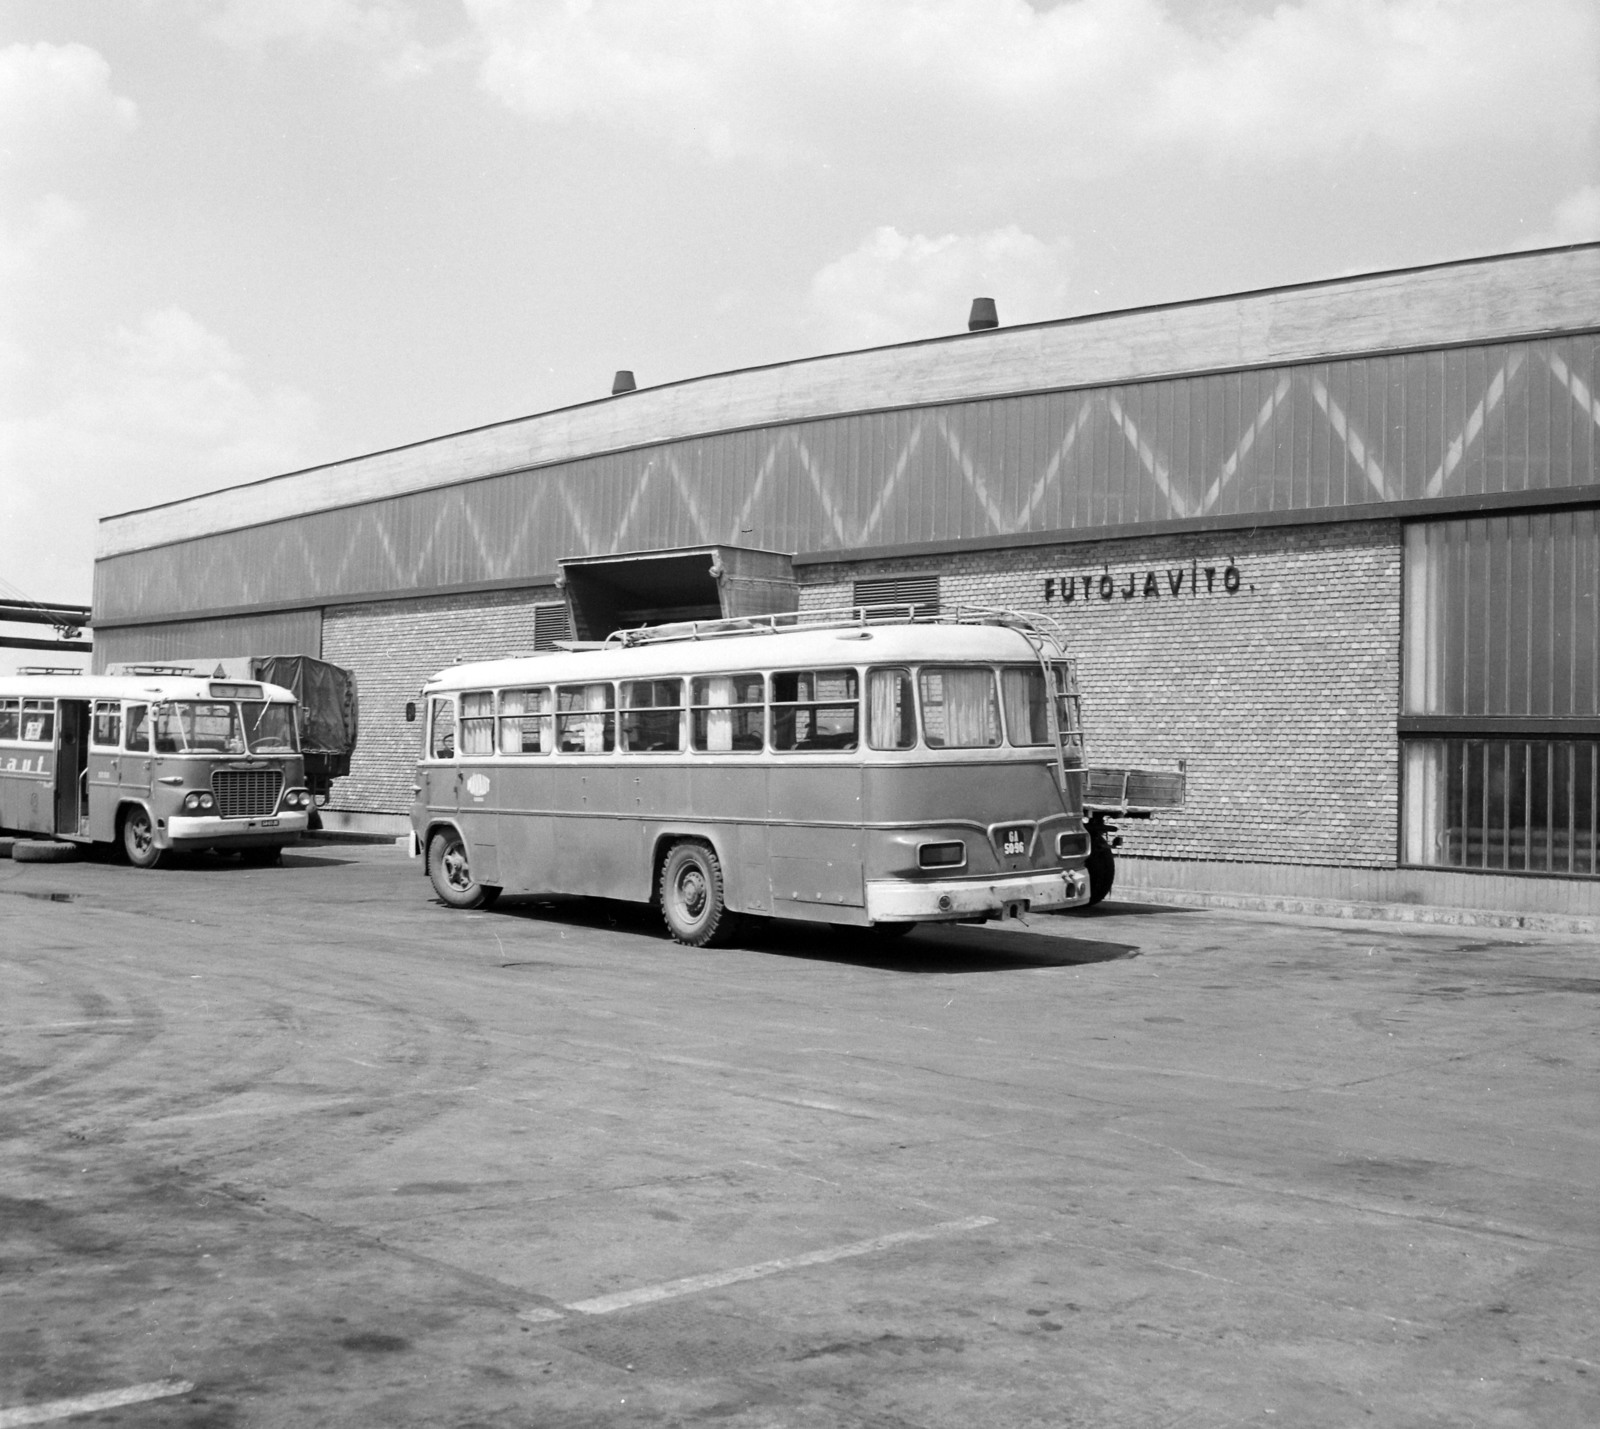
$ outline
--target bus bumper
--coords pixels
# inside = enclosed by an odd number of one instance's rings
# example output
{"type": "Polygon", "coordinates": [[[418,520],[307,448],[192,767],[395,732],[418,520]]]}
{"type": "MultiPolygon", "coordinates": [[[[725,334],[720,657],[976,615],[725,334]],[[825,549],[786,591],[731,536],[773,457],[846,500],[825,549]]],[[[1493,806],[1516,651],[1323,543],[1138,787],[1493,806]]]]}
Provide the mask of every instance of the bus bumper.
{"type": "Polygon", "coordinates": [[[1008,876],[980,882],[951,880],[914,883],[900,880],[870,880],[865,884],[866,917],[873,922],[941,921],[1000,918],[1020,913],[1054,911],[1087,903],[1089,896],[1088,874],[1080,868],[1042,873],[1008,876]]]}
{"type": "Polygon", "coordinates": [[[176,849],[235,848],[296,841],[307,829],[309,814],[305,811],[285,812],[275,815],[251,818],[231,818],[179,816],[166,819],[166,828],[157,830],[157,845],[176,849]]]}

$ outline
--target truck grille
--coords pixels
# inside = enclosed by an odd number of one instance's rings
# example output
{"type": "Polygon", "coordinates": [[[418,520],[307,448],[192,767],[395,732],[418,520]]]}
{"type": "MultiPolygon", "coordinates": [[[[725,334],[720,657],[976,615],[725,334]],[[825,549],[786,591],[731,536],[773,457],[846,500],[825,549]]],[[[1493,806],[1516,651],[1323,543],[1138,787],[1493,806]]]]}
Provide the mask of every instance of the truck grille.
{"type": "Polygon", "coordinates": [[[282,770],[263,770],[215,770],[212,776],[212,791],[216,801],[219,816],[225,818],[244,818],[266,816],[275,811],[283,782],[282,770]]]}

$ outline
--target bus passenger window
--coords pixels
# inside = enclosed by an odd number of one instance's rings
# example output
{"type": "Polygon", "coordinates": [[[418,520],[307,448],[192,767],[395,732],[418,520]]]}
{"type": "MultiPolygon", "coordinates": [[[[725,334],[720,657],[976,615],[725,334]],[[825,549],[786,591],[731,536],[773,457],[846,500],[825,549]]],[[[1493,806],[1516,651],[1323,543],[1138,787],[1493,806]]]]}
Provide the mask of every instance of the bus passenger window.
{"type": "Polygon", "coordinates": [[[92,730],[92,745],[100,747],[119,748],[121,743],[122,714],[120,704],[114,701],[99,701],[94,706],[92,730]]]}
{"type": "Polygon", "coordinates": [[[910,673],[904,669],[875,669],[868,672],[868,745],[874,750],[912,749],[916,742],[915,712],[910,673]]]}
{"type": "Polygon", "coordinates": [[[676,679],[625,682],[621,687],[622,723],[622,743],[625,750],[637,752],[679,752],[682,748],[682,681],[676,679]]]}
{"type": "Polygon", "coordinates": [[[495,747],[494,732],[494,698],[492,692],[470,692],[461,694],[460,749],[464,756],[492,756],[495,747]]]}
{"type": "Polygon", "coordinates": [[[764,700],[764,680],[758,672],[694,678],[691,688],[692,704],[691,725],[692,747],[698,752],[758,752],[763,748],[764,700]]]}
{"type": "Polygon", "coordinates": [[[855,750],[858,740],[858,677],[854,669],[775,673],[772,678],[772,743],[774,750],[794,752],[827,752],[855,750]]]}
{"type": "Polygon", "coordinates": [[[26,700],[22,701],[21,720],[21,739],[26,742],[51,743],[54,737],[55,705],[53,700],[26,700]]]}
{"type": "Polygon", "coordinates": [[[454,758],[456,741],[455,718],[455,707],[453,699],[436,697],[430,701],[428,750],[433,759],[445,760],[454,758]]]}
{"type": "Polygon", "coordinates": [[[131,752],[149,752],[150,748],[148,721],[148,708],[144,705],[130,705],[127,712],[126,733],[126,748],[131,752]]]}
{"type": "Polygon", "coordinates": [[[1037,666],[1009,666],[1001,669],[1001,689],[1007,735],[1010,743],[1017,746],[1035,746],[1050,743],[1047,694],[1043,671],[1037,666]]]}
{"type": "Polygon", "coordinates": [[[548,689],[509,689],[501,692],[499,704],[500,726],[500,753],[509,755],[547,753],[551,747],[550,693],[548,689]]]}
{"type": "Polygon", "coordinates": [[[19,715],[20,703],[19,699],[0,700],[0,740],[16,740],[19,735],[19,715]]]}
{"type": "Polygon", "coordinates": [[[613,752],[615,745],[615,718],[611,684],[607,683],[557,687],[556,737],[558,750],[565,753],[596,754],[613,752]]]}
{"type": "Polygon", "coordinates": [[[1000,722],[993,670],[987,667],[969,666],[923,667],[919,677],[925,742],[933,748],[969,748],[998,746],[1000,742],[1000,722]]]}

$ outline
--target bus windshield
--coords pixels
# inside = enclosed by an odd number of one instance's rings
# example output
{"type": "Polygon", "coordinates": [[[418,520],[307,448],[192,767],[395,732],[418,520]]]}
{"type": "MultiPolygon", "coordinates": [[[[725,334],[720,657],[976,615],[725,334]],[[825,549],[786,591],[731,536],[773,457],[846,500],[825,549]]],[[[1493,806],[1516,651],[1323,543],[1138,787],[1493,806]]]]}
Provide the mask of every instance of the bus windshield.
{"type": "Polygon", "coordinates": [[[247,701],[242,708],[234,702],[210,701],[177,701],[160,706],[154,714],[154,740],[156,753],[206,753],[240,755],[247,753],[292,752],[296,749],[292,705],[247,701]]]}

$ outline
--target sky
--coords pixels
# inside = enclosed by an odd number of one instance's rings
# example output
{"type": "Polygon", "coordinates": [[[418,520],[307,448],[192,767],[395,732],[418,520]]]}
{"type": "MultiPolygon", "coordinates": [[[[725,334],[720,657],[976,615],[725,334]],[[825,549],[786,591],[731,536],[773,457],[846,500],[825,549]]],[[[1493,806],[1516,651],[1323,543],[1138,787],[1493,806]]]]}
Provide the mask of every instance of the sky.
{"type": "Polygon", "coordinates": [[[742,367],[962,331],[973,296],[993,296],[1004,325],[1600,238],[1600,5],[1592,0],[461,0],[0,0],[0,597],[87,604],[97,518],[244,481],[606,396],[620,367],[646,386],[742,367]]]}

